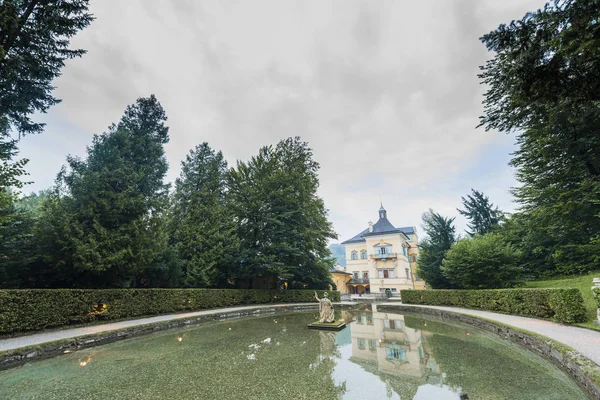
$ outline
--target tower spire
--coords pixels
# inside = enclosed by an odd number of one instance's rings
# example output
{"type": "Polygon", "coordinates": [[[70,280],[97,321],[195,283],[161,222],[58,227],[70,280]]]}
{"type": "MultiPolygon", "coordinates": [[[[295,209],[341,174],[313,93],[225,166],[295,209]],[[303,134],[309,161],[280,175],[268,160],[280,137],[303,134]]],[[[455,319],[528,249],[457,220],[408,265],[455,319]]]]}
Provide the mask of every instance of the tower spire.
{"type": "Polygon", "coordinates": [[[386,215],[387,213],[381,202],[381,205],[379,211],[379,217],[380,219],[384,219],[387,218],[386,215]]]}

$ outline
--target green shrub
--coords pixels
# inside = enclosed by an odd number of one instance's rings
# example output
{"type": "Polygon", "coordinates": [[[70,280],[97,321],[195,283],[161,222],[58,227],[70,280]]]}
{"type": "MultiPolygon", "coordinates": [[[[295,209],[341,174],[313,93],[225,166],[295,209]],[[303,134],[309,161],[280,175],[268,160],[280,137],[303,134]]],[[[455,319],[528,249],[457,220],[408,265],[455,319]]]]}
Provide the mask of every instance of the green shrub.
{"type": "Polygon", "coordinates": [[[447,306],[451,306],[483,310],[539,318],[550,318],[563,323],[585,322],[585,310],[581,293],[578,289],[566,288],[558,288],[554,289],[505,289],[483,290],[401,290],[402,302],[406,304],[417,304],[447,306]]]}
{"type": "MultiPolygon", "coordinates": [[[[314,290],[249,290],[227,289],[105,289],[101,290],[75,289],[46,289],[16,290],[0,290],[0,334],[37,330],[92,322],[96,320],[112,320],[232,306],[255,304],[305,302],[317,302],[314,298],[314,290]]],[[[329,292],[329,298],[333,301],[340,301],[339,291],[329,292]]]]}
{"type": "Polygon", "coordinates": [[[468,289],[496,289],[513,287],[521,281],[522,270],[518,263],[520,253],[499,234],[490,233],[483,235],[478,235],[472,238],[463,239],[452,245],[450,249],[445,253],[441,269],[443,274],[455,288],[468,289]]]}

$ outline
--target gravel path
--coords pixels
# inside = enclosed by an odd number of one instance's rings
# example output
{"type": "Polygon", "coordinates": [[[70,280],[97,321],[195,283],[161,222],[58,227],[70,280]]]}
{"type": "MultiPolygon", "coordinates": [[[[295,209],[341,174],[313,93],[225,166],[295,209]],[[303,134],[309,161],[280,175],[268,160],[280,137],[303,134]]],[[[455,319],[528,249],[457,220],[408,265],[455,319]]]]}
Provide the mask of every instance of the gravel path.
{"type": "MultiPolygon", "coordinates": [[[[559,324],[550,321],[511,315],[494,313],[492,312],[451,307],[416,305],[416,307],[431,308],[449,311],[488,319],[543,335],[569,346],[596,363],[600,366],[600,331],[594,331],[589,329],[559,324]]],[[[399,305],[396,303],[387,303],[380,303],[380,304],[391,305],[399,305]]],[[[406,304],[401,304],[404,306],[413,306],[406,304]]]]}

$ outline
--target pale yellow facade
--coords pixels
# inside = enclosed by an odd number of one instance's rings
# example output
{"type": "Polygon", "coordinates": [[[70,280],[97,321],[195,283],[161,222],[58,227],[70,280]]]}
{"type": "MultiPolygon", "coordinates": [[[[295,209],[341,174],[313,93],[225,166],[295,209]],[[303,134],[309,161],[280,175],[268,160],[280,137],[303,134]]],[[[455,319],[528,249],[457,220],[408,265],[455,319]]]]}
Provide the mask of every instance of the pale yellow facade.
{"type": "MultiPolygon", "coordinates": [[[[336,285],[337,290],[342,294],[350,294],[350,289],[346,283],[352,279],[352,275],[344,270],[339,264],[330,271],[333,283],[336,285]]],[[[329,288],[332,289],[334,288],[329,288]]]]}
{"type": "Polygon", "coordinates": [[[397,295],[404,289],[424,289],[426,284],[417,276],[416,263],[418,256],[418,238],[415,227],[395,228],[387,219],[387,212],[382,206],[379,212],[379,221],[375,224],[370,223],[368,228],[356,236],[342,243],[345,249],[346,259],[346,272],[353,275],[346,285],[351,294],[385,294],[388,288],[392,296],[397,295]]]}
{"type": "Polygon", "coordinates": [[[438,386],[444,386],[445,375],[440,369],[439,365],[434,358],[427,339],[431,337],[431,333],[424,330],[408,328],[402,315],[377,312],[375,305],[373,310],[350,312],[352,317],[346,318],[352,320],[351,338],[352,356],[350,360],[361,364],[368,363],[377,367],[377,371],[382,374],[420,378],[426,378],[429,383],[434,383],[438,386]]]}

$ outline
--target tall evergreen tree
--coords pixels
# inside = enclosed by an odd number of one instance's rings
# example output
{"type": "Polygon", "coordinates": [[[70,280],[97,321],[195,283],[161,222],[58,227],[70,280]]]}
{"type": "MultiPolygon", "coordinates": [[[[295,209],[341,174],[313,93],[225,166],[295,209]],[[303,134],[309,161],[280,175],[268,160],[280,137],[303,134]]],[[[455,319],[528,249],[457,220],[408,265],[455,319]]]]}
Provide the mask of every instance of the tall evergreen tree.
{"type": "Polygon", "coordinates": [[[600,165],[600,46],[597,41],[600,36],[600,0],[583,1],[557,0],[541,9],[483,36],[482,41],[496,55],[482,67],[481,80],[489,87],[484,100],[484,114],[480,123],[487,129],[495,129],[506,132],[517,131],[518,148],[511,163],[516,169],[520,186],[513,191],[522,206],[521,213],[537,231],[542,231],[550,240],[546,241],[558,272],[573,273],[600,268],[600,165]]]}
{"type": "Polygon", "coordinates": [[[25,174],[23,168],[27,160],[10,161],[17,153],[17,141],[10,133],[21,135],[42,132],[44,124],[33,122],[29,117],[36,112],[45,112],[60,101],[52,95],[52,80],[59,76],[65,60],[82,56],[86,51],[79,49],[69,49],[70,39],[78,32],[89,25],[94,18],[87,12],[89,0],[63,0],[59,1],[25,0],[5,0],[0,3],[0,188],[20,185],[19,177],[25,174]]]}
{"type": "Polygon", "coordinates": [[[281,277],[288,278],[293,285],[325,288],[330,282],[329,269],[335,262],[327,248],[328,240],[337,237],[329,221],[323,200],[317,196],[319,164],[313,160],[311,148],[298,138],[289,138],[280,142],[274,147],[270,146],[264,147],[248,162],[238,162],[236,169],[230,171],[228,178],[228,198],[238,225],[238,236],[240,240],[240,261],[236,278],[250,280],[259,276],[273,280],[281,277]]]}
{"type": "Polygon", "coordinates": [[[229,270],[235,260],[237,253],[237,238],[232,214],[225,203],[225,183],[227,171],[227,164],[221,152],[216,152],[205,142],[190,151],[182,165],[181,176],[176,180],[173,198],[173,210],[171,218],[171,241],[181,257],[183,272],[183,282],[185,286],[197,287],[216,286],[226,286],[229,275],[229,270]]]}
{"type": "Polygon", "coordinates": [[[0,287],[7,288],[14,288],[23,286],[23,280],[28,274],[27,267],[32,261],[34,256],[33,225],[35,220],[32,212],[21,207],[18,201],[9,201],[0,206],[0,220],[4,222],[0,226],[0,287]]]}
{"type": "Polygon", "coordinates": [[[454,223],[455,218],[446,218],[431,209],[422,215],[423,228],[427,236],[420,244],[420,249],[418,263],[418,275],[425,280],[427,284],[436,289],[445,288],[453,288],[450,282],[442,272],[441,268],[445,253],[457,240],[454,223]]]}
{"type": "Polygon", "coordinates": [[[167,203],[168,187],[163,180],[168,167],[164,152],[163,145],[168,142],[168,129],[164,124],[167,115],[158,101],[153,95],[148,98],[140,98],[134,105],[128,106],[120,122],[112,125],[106,133],[94,136],[92,145],[87,149],[87,158],[83,160],[73,157],[68,157],[68,168],[64,168],[58,177],[59,189],[55,199],[47,204],[45,215],[47,219],[42,222],[42,237],[51,242],[44,245],[51,253],[44,255],[53,267],[69,272],[64,275],[78,281],[61,283],[92,287],[123,286],[143,286],[149,284],[146,275],[147,269],[157,265],[166,242],[164,213],[167,203]]]}
{"type": "Polygon", "coordinates": [[[489,198],[482,193],[472,188],[472,194],[461,198],[465,210],[457,209],[458,212],[469,220],[468,225],[471,232],[467,232],[470,236],[481,235],[490,232],[499,225],[500,220],[502,217],[502,212],[489,201],[489,198]]]}

